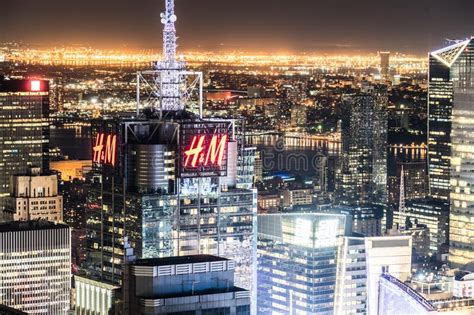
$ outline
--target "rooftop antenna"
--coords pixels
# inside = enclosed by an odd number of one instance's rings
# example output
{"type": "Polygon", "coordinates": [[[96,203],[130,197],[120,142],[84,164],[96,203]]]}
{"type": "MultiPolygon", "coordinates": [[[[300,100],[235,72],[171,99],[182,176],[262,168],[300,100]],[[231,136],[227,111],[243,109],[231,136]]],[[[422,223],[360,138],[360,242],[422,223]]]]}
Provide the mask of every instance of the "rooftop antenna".
{"type": "Polygon", "coordinates": [[[156,77],[155,82],[160,85],[161,101],[161,111],[176,111],[183,110],[185,105],[182,99],[182,94],[181,90],[185,76],[179,72],[184,70],[186,64],[182,61],[178,61],[176,57],[177,45],[177,40],[175,24],[177,17],[174,12],[174,0],[166,0],[166,5],[165,12],[160,15],[162,24],[164,25],[163,32],[163,59],[155,64],[155,69],[160,71],[161,75],[156,77]]]}
{"type": "Polygon", "coordinates": [[[185,70],[187,64],[182,60],[178,60],[176,55],[177,47],[177,40],[175,24],[177,20],[174,10],[174,0],[166,0],[165,12],[161,13],[161,22],[164,26],[163,31],[163,54],[162,59],[154,64],[153,70],[137,71],[136,98],[136,114],[140,117],[140,110],[144,108],[151,108],[159,110],[161,119],[164,113],[175,112],[184,110],[193,112],[202,118],[203,90],[203,77],[202,72],[185,70]]]}

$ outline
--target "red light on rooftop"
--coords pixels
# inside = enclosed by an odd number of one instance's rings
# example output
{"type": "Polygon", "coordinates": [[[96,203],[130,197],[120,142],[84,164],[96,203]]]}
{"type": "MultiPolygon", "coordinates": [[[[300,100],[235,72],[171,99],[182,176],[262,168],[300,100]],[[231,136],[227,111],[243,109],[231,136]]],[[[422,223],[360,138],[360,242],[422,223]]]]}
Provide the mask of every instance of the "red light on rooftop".
{"type": "Polygon", "coordinates": [[[30,82],[30,90],[34,92],[41,91],[41,81],[37,80],[33,80],[31,81],[30,82]]]}

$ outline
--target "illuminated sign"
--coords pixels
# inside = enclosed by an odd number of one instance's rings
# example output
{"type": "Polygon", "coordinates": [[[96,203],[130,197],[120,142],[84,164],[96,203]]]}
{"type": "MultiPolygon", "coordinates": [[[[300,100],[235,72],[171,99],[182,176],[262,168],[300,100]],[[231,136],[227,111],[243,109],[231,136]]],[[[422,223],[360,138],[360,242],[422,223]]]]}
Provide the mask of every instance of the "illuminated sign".
{"type": "Polygon", "coordinates": [[[107,164],[115,167],[117,157],[116,156],[117,139],[116,135],[102,133],[98,133],[95,140],[95,144],[93,147],[93,162],[101,164],[107,164]]]}
{"type": "Polygon", "coordinates": [[[41,81],[37,80],[33,80],[31,81],[30,82],[30,90],[34,92],[41,91],[41,81]]]}
{"type": "Polygon", "coordinates": [[[180,172],[180,177],[197,177],[220,176],[225,176],[227,169],[227,156],[229,137],[229,123],[220,122],[216,123],[209,122],[207,123],[185,125],[181,126],[180,149],[181,155],[180,172]]]}

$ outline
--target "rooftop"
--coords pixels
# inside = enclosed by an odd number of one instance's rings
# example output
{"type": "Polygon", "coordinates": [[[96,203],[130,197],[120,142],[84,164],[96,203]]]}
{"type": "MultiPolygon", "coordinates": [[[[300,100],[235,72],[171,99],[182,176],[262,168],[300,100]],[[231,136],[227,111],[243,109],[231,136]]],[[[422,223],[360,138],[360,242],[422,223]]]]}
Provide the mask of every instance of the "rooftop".
{"type": "Polygon", "coordinates": [[[231,287],[227,289],[217,289],[197,290],[194,293],[190,292],[182,292],[170,294],[160,294],[152,296],[141,296],[138,298],[147,299],[167,299],[183,297],[194,296],[210,295],[219,294],[232,293],[249,291],[238,287],[231,287]]]}
{"type": "Polygon", "coordinates": [[[14,79],[10,80],[4,79],[4,80],[0,79],[0,92],[44,92],[49,91],[49,81],[43,80],[36,80],[38,79],[30,80],[29,79],[23,80],[14,79]]]}
{"type": "Polygon", "coordinates": [[[3,223],[0,224],[0,232],[14,232],[18,231],[39,230],[58,229],[62,229],[69,228],[69,226],[65,224],[46,221],[40,220],[42,221],[15,221],[3,223]]]}
{"type": "Polygon", "coordinates": [[[171,265],[188,264],[208,262],[221,261],[228,261],[228,259],[220,257],[209,255],[192,255],[190,256],[168,257],[164,258],[160,258],[140,259],[134,262],[133,264],[139,266],[164,266],[171,265]]]}

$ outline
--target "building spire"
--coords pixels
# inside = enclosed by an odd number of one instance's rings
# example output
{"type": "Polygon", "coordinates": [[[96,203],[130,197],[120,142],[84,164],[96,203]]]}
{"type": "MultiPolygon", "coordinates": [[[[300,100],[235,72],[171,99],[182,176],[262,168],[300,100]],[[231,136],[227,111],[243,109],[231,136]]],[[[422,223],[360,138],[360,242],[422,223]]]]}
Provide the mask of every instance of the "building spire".
{"type": "Polygon", "coordinates": [[[155,79],[155,82],[158,88],[157,96],[159,97],[161,110],[166,111],[175,111],[184,110],[185,105],[183,99],[184,97],[181,91],[184,83],[184,77],[182,72],[185,67],[185,63],[182,61],[178,61],[176,56],[177,46],[177,38],[175,24],[177,18],[174,12],[174,0],[166,0],[166,8],[164,13],[161,13],[161,21],[164,26],[163,31],[163,59],[155,64],[155,69],[159,73],[155,79]]]}
{"type": "Polygon", "coordinates": [[[166,61],[171,62],[176,60],[176,55],[177,41],[175,24],[177,17],[174,12],[174,0],[166,0],[166,5],[165,12],[160,14],[161,22],[164,26],[163,33],[163,60],[166,61]]]}

